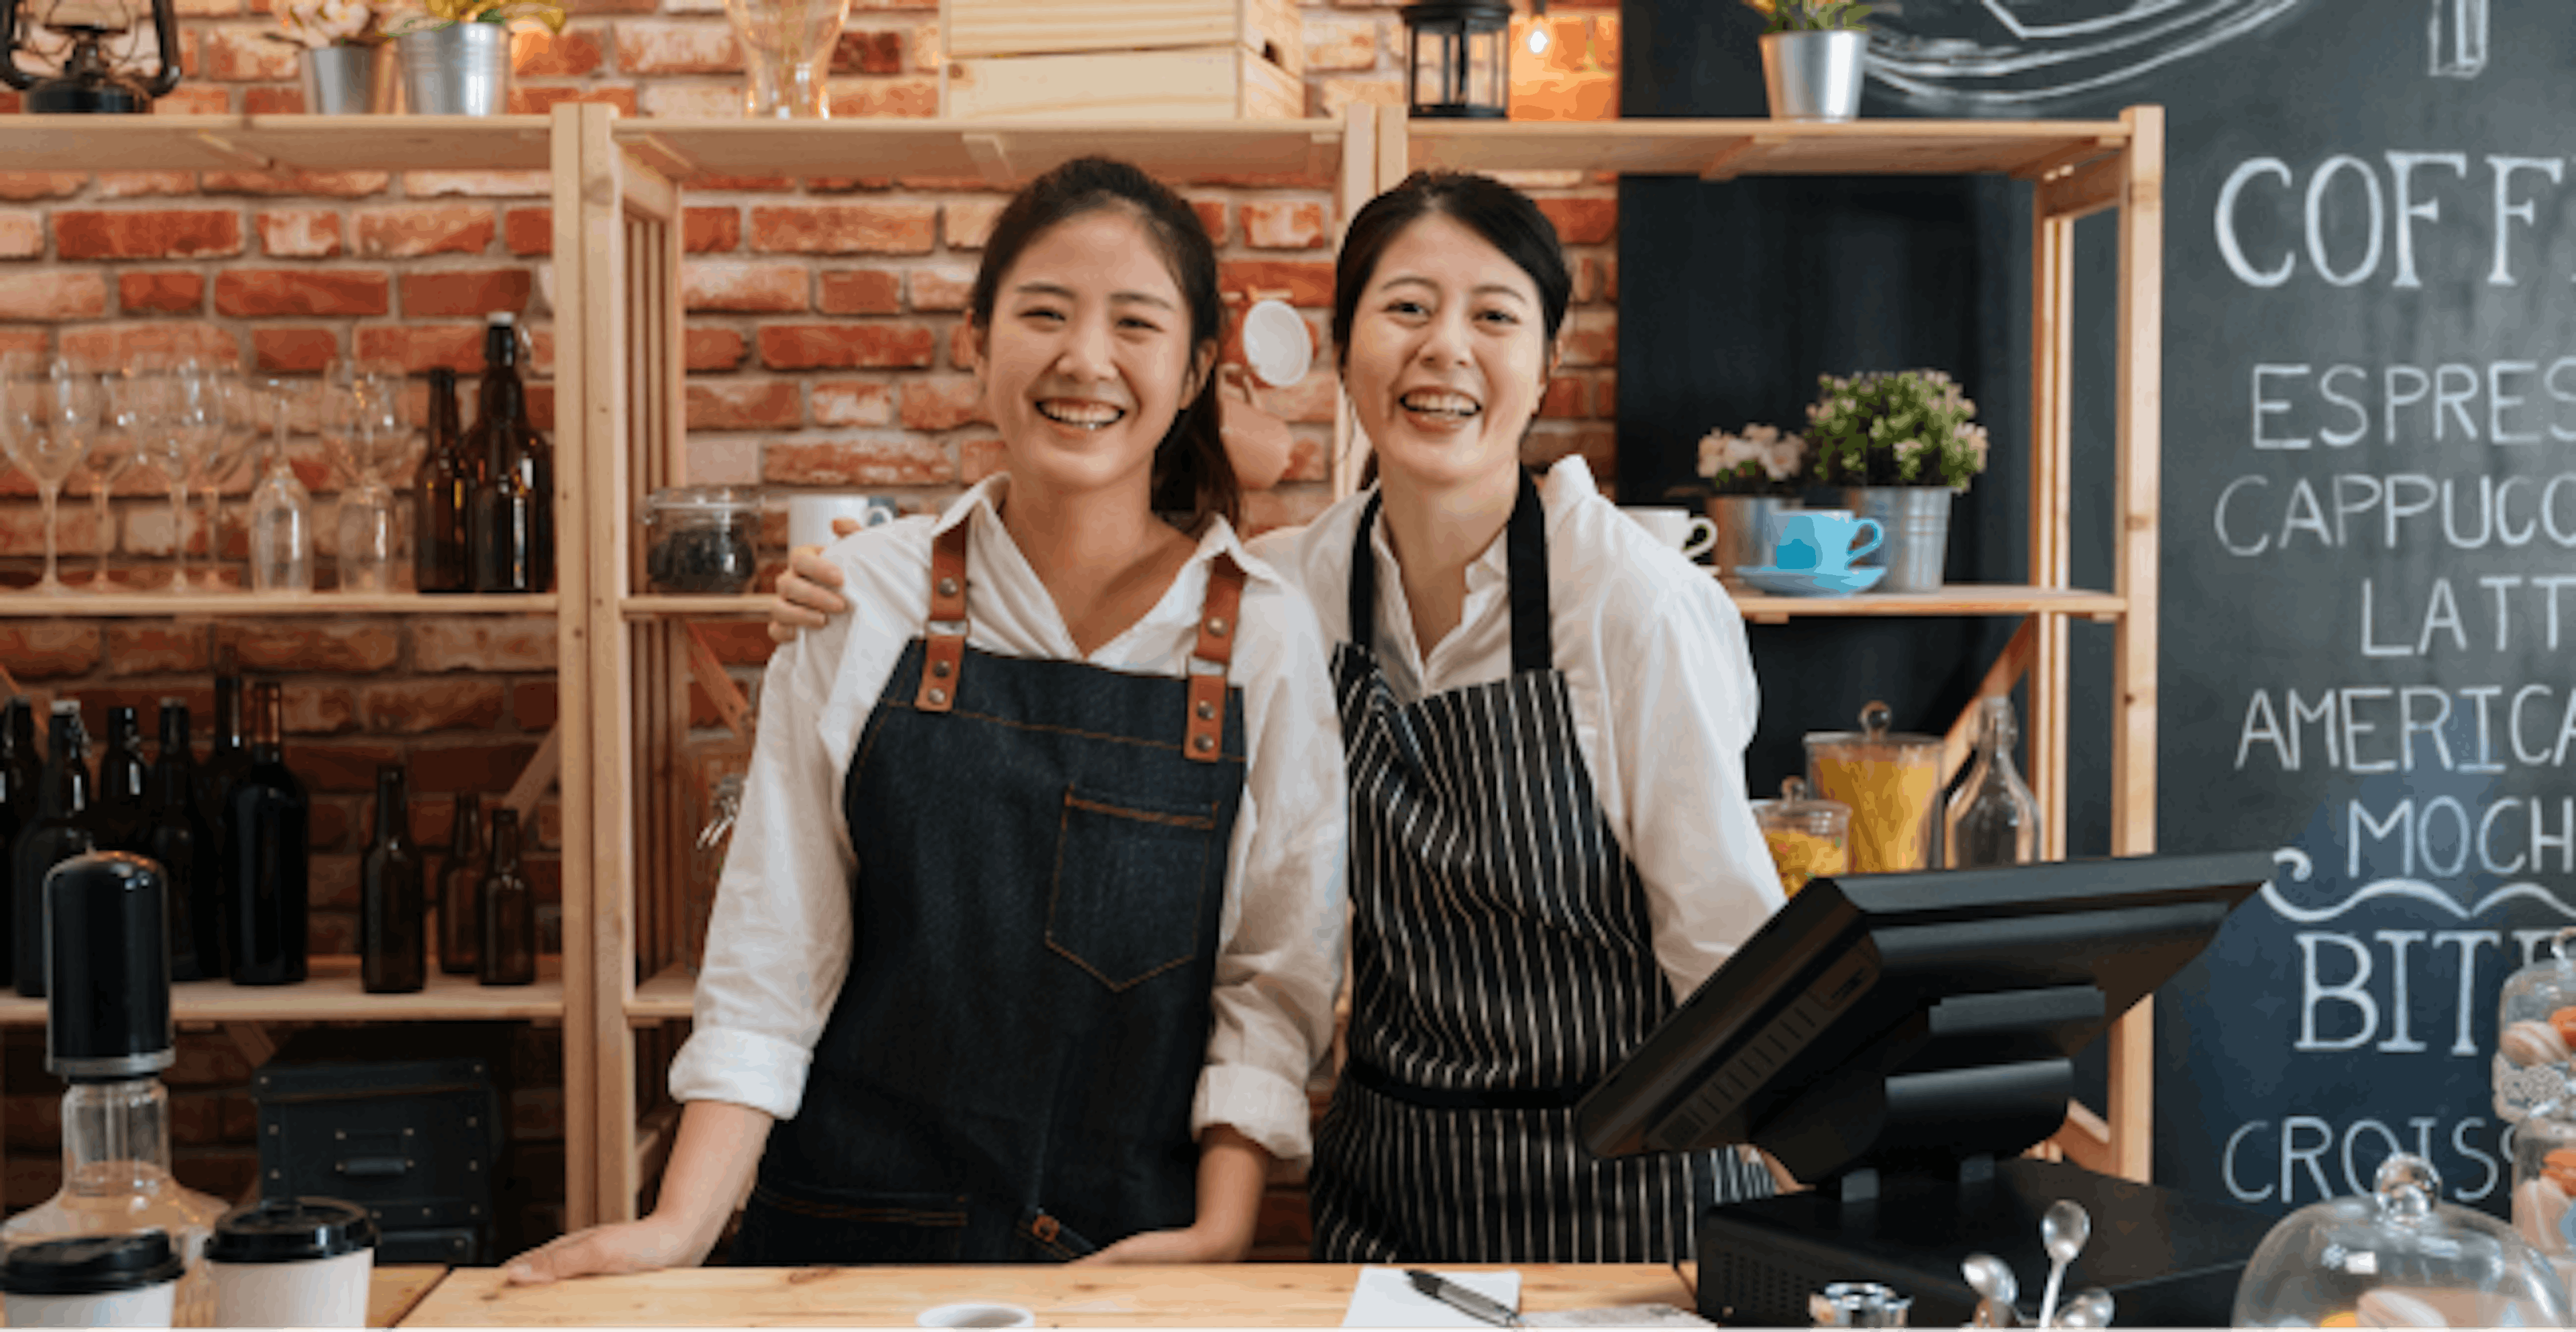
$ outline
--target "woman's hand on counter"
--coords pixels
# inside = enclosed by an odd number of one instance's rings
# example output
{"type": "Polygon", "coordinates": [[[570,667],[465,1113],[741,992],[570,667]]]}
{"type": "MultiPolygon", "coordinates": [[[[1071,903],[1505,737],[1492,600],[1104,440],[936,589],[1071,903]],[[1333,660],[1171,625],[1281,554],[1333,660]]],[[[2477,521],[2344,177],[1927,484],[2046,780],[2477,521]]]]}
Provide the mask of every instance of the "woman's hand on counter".
{"type": "Polygon", "coordinates": [[[562,1236],[513,1260],[504,1271],[506,1281],[514,1285],[537,1285],[578,1276],[622,1274],[696,1265],[702,1261],[710,1245],[692,1243],[693,1237],[681,1226],[654,1216],[637,1221],[599,1226],[562,1236]]]}
{"type": "Polygon", "coordinates": [[[1241,1261],[1249,1247],[1249,1234],[1230,1236],[1217,1234],[1211,1229],[1194,1226],[1189,1228],[1141,1232],[1116,1242],[1092,1254],[1075,1261],[1074,1265],[1140,1265],[1228,1263],[1241,1261]]]}
{"type": "MultiPolygon", "coordinates": [[[[836,591],[844,584],[841,571],[821,556],[821,546],[807,545],[791,549],[788,571],[781,573],[771,611],[769,633],[776,643],[792,642],[803,629],[822,627],[829,615],[848,611],[849,603],[836,591]]],[[[861,529],[858,520],[837,517],[832,524],[835,537],[845,537],[861,529]]]]}

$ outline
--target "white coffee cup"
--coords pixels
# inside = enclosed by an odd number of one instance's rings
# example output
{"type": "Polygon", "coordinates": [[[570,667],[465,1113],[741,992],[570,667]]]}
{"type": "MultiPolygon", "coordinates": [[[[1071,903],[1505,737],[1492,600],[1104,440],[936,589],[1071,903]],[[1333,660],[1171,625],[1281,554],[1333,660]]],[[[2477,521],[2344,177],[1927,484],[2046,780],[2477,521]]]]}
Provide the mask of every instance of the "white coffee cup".
{"type": "Polygon", "coordinates": [[[1710,550],[1717,540],[1714,523],[1705,516],[1680,507],[1645,506],[1622,506],[1620,510],[1661,542],[1674,548],[1686,558],[1694,559],[1710,550]]]}
{"type": "Polygon", "coordinates": [[[921,1312],[916,1319],[916,1325],[927,1328],[1009,1328],[1035,1326],[1034,1312],[1024,1307],[1005,1303],[964,1302],[938,1306],[921,1312]]]}
{"type": "Polygon", "coordinates": [[[9,1327],[170,1327],[174,1318],[176,1289],[186,1266],[164,1230],[37,1241],[12,1247],[0,1265],[0,1292],[5,1292],[5,1311],[9,1327]]]}
{"type": "Polygon", "coordinates": [[[233,1209],[218,1221],[207,1247],[208,1271],[214,1285],[216,1327],[363,1327],[377,1235],[371,1214],[362,1207],[326,1198],[267,1199],[233,1209]]]}
{"type": "Polygon", "coordinates": [[[836,539],[832,529],[832,519],[844,517],[855,519],[867,528],[893,521],[898,515],[896,500],[889,496],[860,493],[814,493],[793,495],[788,501],[788,542],[790,546],[827,545],[836,539]]]}

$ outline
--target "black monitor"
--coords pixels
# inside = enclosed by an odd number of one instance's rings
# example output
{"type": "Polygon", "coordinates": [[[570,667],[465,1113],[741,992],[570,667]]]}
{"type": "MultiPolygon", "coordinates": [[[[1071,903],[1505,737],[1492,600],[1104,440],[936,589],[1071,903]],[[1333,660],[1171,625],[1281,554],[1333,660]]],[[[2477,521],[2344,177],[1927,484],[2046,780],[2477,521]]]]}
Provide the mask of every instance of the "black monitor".
{"type": "MultiPolygon", "coordinates": [[[[2272,876],[2268,851],[2078,861],[1985,869],[1812,880],[1585,1098],[1575,1114],[1583,1143],[1605,1157],[1753,1142],[1816,1191],[1765,1215],[1774,1230],[1792,1212],[1837,1233],[1822,1244],[1850,1243],[1855,1225],[1881,1240],[1913,1223],[1878,1216],[1881,1189],[1909,1198],[1901,1210],[1982,1208],[2001,1168],[2006,1184],[2042,1192],[2074,1186],[2009,1158],[2052,1134],[2066,1121],[2074,1054],[2207,946],[2230,911],[2272,876]]],[[[2236,1235],[2260,1215],[2222,1206],[2241,1217],[2211,1223],[2213,1234],[2236,1235]]],[[[1765,1317],[1805,1317],[1772,1301],[1765,1317]]],[[[1833,1279],[1863,1275],[1858,1258],[1833,1279]]]]}

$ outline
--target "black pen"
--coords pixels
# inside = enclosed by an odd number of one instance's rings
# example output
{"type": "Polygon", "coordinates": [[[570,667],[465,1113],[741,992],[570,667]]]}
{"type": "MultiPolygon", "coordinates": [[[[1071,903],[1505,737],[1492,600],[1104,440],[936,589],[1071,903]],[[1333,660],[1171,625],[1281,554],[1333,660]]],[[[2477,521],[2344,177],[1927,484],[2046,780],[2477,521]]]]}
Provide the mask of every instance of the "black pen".
{"type": "Polygon", "coordinates": [[[1482,1321],[1502,1327],[1520,1327],[1522,1321],[1513,1309],[1480,1293],[1451,1282],[1432,1272],[1420,1269],[1405,1269],[1405,1275],[1416,1290],[1482,1321]]]}

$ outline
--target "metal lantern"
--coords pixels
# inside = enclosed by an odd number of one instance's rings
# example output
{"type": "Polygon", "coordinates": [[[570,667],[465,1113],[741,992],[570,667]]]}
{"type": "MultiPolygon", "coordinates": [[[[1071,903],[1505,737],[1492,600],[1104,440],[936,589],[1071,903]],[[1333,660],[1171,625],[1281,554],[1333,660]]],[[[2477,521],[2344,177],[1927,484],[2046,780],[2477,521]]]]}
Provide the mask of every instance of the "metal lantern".
{"type": "Polygon", "coordinates": [[[1503,0],[1427,0],[1406,6],[1400,13],[1407,29],[1407,98],[1414,117],[1505,119],[1508,109],[1508,32],[1511,10],[1503,0]]]}
{"type": "Polygon", "coordinates": [[[134,26],[124,0],[31,0],[46,9],[40,21],[23,12],[26,0],[0,0],[0,81],[26,92],[22,106],[29,113],[149,113],[154,99],[173,91],[181,75],[177,24],[171,0],[152,0],[151,13],[160,63],[160,69],[148,78],[121,68],[107,50],[112,39],[123,38],[134,26]],[[40,25],[68,43],[59,75],[40,78],[18,68],[15,57],[28,47],[26,29],[40,25]]]}

